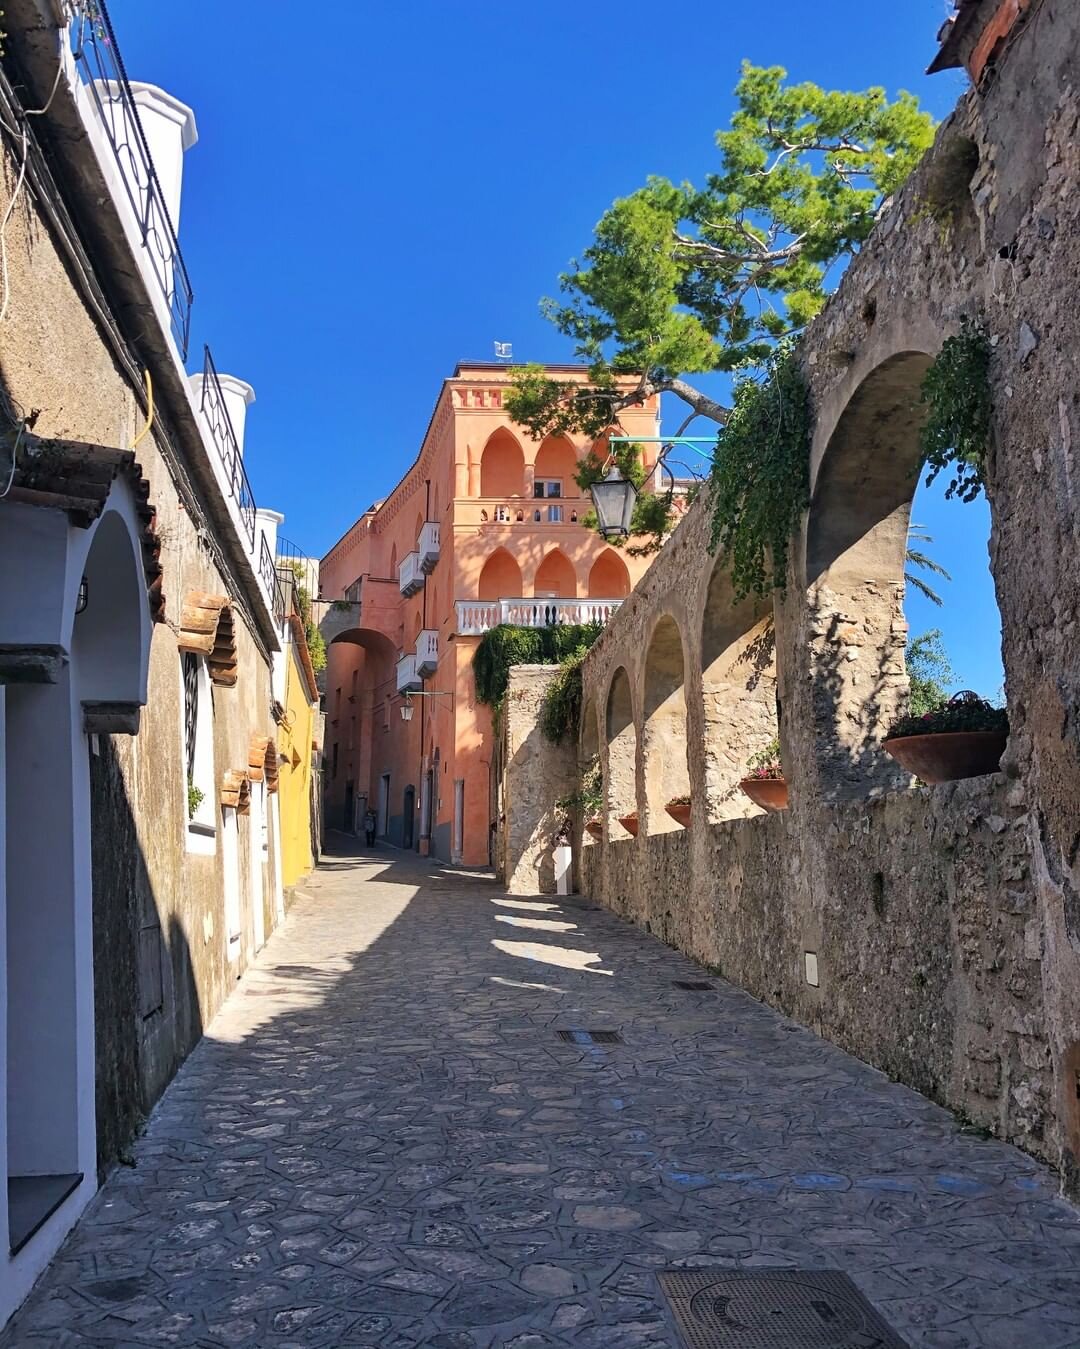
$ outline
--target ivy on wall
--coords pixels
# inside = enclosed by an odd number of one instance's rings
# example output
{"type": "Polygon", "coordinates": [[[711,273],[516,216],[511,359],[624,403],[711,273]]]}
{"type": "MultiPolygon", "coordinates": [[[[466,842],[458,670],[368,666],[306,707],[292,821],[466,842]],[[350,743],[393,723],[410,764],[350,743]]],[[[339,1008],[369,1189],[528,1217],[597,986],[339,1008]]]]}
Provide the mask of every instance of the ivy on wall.
{"type": "Polygon", "coordinates": [[[928,473],[925,481],[928,486],[945,468],[951,468],[953,476],[946,491],[946,498],[956,496],[965,503],[974,500],[985,487],[985,464],[990,436],[992,402],[989,372],[992,347],[987,332],[980,322],[964,316],[958,334],[945,340],[937,357],[925,375],[921,388],[921,401],[929,411],[921,433],[921,444],[928,473]]]}
{"type": "Polygon", "coordinates": [[[488,631],[479,642],[472,661],[477,700],[489,706],[498,707],[506,693],[510,670],[514,665],[531,664],[557,664],[578,651],[587,651],[601,633],[601,624],[594,623],[582,625],[562,625],[540,628],[503,624],[488,631]]]}
{"type": "Polygon", "coordinates": [[[783,344],[770,358],[761,379],[746,378],[736,383],[732,411],[718,438],[709,481],[712,512],[710,550],[721,550],[731,572],[736,601],[751,593],[762,595],[785,586],[790,540],[809,501],[809,449],[812,421],[808,388],[791,345],[783,344]]]}

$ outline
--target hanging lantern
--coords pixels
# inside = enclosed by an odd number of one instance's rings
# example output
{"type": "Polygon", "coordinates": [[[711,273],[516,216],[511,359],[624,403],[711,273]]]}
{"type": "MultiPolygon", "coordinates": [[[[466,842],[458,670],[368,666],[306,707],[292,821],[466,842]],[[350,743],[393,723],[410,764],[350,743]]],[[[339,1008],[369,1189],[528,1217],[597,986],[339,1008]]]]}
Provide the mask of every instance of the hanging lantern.
{"type": "Polygon", "coordinates": [[[637,490],[633,483],[623,477],[617,464],[613,462],[603,479],[593,484],[590,490],[598,521],[600,533],[606,538],[624,538],[629,536],[632,516],[637,497],[637,490]]]}
{"type": "Polygon", "coordinates": [[[401,708],[401,717],[404,722],[411,722],[413,715],[413,706],[411,700],[407,698],[403,701],[401,708]]]}

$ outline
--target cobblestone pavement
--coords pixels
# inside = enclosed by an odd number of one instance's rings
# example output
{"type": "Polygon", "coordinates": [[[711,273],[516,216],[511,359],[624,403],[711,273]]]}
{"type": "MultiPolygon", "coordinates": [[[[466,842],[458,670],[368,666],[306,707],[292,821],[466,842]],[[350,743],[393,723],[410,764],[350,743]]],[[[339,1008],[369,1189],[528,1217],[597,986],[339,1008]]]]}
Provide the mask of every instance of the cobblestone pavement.
{"type": "Polygon", "coordinates": [[[137,1165],[112,1177],[0,1344],[6,1349],[65,1349],[69,1346],[249,1346],[253,1349],[432,1346],[436,1349],[678,1346],[653,1276],[661,1268],[780,1266],[845,1270],[911,1346],[1050,1349],[1080,1346],[1080,1223],[1046,1171],[1012,1148],[963,1134],[951,1116],[717,980],[713,992],[680,991],[672,981],[703,978],[702,970],[658,942],[584,902],[504,900],[491,881],[387,854],[328,860],[158,1106],[136,1150],[137,1165]],[[618,1029],[625,1044],[562,1043],[556,1029],[618,1029]]]}

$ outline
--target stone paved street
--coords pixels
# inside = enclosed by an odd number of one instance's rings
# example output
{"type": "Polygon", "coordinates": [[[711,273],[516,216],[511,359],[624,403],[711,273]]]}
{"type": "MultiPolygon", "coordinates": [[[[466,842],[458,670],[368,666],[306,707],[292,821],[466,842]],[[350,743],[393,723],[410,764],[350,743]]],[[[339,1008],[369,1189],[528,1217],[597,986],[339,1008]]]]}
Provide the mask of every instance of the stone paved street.
{"type": "Polygon", "coordinates": [[[0,1344],[6,1349],[180,1345],[471,1349],[679,1345],[653,1277],[660,1268],[781,1266],[846,1270],[911,1346],[1058,1349],[1080,1345],[1080,1222],[1045,1171],[1017,1150],[963,1133],[950,1115],[720,982],[709,992],[680,991],[672,982],[710,977],[656,940],[581,901],[504,900],[491,881],[384,853],[366,858],[330,857],[168,1091],[136,1148],[136,1165],[112,1178],[0,1344]],[[618,1029],[624,1045],[562,1043],[557,1028],[618,1029]]]}

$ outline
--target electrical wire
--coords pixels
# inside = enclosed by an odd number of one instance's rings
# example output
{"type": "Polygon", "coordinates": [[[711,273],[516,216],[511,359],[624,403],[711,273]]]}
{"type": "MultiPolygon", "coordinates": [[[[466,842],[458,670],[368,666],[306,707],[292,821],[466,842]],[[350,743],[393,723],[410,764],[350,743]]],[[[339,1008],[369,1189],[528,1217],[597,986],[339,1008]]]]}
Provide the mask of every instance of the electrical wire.
{"type": "MultiPolygon", "coordinates": [[[[4,124],[10,134],[21,136],[21,159],[19,172],[13,193],[0,224],[0,298],[0,324],[5,318],[10,304],[10,290],[6,234],[6,230],[22,190],[25,181],[29,151],[29,138],[27,128],[16,131],[4,124]]],[[[63,69],[62,62],[58,67],[53,86],[48,99],[41,109],[25,110],[24,117],[41,116],[47,113],[55,97],[63,69]]]]}
{"type": "Polygon", "coordinates": [[[24,419],[20,424],[12,450],[12,462],[7,482],[3,490],[0,494],[0,500],[6,498],[11,489],[15,474],[19,447],[26,429],[26,423],[24,419]]]}
{"type": "Polygon", "coordinates": [[[144,369],[144,376],[147,399],[147,419],[145,424],[134,440],[130,448],[133,452],[150,430],[154,421],[154,405],[152,380],[150,371],[148,367],[144,369]]]}

